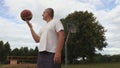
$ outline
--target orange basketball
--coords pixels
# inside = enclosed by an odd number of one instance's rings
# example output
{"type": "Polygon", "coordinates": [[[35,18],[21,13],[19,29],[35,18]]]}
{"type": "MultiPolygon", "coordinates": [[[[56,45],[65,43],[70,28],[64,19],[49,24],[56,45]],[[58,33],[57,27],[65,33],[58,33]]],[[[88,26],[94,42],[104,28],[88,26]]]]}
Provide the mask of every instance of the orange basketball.
{"type": "Polygon", "coordinates": [[[26,9],[22,11],[20,15],[21,15],[21,19],[25,21],[26,20],[31,20],[32,18],[32,12],[29,10],[26,9]]]}

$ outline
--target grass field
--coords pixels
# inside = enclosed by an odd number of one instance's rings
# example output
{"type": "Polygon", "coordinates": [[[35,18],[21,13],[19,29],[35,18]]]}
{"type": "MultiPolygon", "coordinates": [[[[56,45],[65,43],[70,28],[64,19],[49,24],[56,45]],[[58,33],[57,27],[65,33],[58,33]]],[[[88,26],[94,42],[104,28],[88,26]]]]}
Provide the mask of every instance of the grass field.
{"type": "MultiPolygon", "coordinates": [[[[72,65],[68,65],[68,68],[120,68],[120,63],[100,63],[98,64],[86,64],[72,65]]],[[[0,65],[0,68],[36,68],[36,64],[18,64],[16,65],[0,65]]],[[[65,68],[65,65],[62,65],[62,68],[65,68]]]]}

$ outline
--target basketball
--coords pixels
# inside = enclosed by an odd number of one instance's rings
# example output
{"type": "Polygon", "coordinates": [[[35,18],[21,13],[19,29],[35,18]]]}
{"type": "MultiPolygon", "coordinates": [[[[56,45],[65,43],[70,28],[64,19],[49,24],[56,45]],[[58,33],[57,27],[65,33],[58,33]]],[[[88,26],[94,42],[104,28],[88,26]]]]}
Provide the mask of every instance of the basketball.
{"type": "Polygon", "coordinates": [[[26,9],[22,11],[20,15],[21,15],[21,19],[25,21],[25,20],[29,20],[29,22],[32,18],[32,12],[29,10],[26,9]]]}

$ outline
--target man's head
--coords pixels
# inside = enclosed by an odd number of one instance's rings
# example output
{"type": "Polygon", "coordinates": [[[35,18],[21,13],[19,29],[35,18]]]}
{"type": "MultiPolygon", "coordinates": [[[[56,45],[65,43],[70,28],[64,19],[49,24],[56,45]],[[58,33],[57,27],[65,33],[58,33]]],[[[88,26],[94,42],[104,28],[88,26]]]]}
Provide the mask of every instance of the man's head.
{"type": "Polygon", "coordinates": [[[53,19],[54,15],[54,10],[52,8],[48,8],[44,10],[46,11],[43,12],[43,16],[42,14],[44,20],[47,20],[49,18],[53,19]]]}

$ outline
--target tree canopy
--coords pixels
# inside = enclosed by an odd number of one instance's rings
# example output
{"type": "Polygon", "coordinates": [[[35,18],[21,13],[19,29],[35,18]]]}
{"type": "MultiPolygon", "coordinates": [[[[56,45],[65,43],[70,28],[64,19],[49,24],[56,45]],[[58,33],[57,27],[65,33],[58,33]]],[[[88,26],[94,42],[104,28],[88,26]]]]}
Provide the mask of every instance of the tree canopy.
{"type": "Polygon", "coordinates": [[[95,55],[96,49],[101,50],[105,47],[107,46],[107,44],[105,34],[106,30],[104,28],[99,22],[99,21],[96,20],[96,18],[93,13],[86,11],[85,12],[81,11],[75,11],[75,12],[70,14],[65,18],[61,19],[62,23],[63,23],[65,30],[65,34],[67,37],[68,31],[69,30],[71,26],[68,25],[72,24],[70,25],[75,25],[75,26],[77,30],[77,32],[75,33],[71,33],[67,44],[68,46],[68,58],[69,62],[74,62],[72,61],[76,60],[76,58],[82,57],[84,61],[86,56],[88,61],[92,61],[92,57],[95,55]]]}

